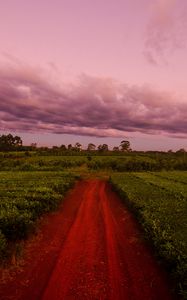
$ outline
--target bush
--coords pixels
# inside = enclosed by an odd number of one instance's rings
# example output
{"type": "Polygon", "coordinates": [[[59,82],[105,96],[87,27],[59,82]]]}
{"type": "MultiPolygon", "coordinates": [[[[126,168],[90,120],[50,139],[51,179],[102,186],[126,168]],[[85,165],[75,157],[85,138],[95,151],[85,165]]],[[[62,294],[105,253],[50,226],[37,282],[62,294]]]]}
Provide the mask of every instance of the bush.
{"type": "Polygon", "coordinates": [[[15,241],[20,240],[26,238],[31,231],[32,231],[33,227],[32,215],[31,212],[25,211],[20,211],[15,207],[11,208],[13,209],[6,211],[8,210],[2,209],[0,212],[0,229],[4,235],[5,235],[8,240],[15,241]]]}

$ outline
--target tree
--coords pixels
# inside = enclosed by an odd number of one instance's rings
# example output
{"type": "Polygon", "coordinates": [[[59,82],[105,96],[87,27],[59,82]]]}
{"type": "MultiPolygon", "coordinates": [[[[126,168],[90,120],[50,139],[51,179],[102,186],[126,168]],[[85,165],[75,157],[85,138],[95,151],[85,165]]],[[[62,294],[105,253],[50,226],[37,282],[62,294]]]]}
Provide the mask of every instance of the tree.
{"type": "Polygon", "coordinates": [[[33,150],[37,148],[37,143],[31,143],[31,147],[33,150]]]}
{"type": "Polygon", "coordinates": [[[69,144],[68,146],[68,150],[70,150],[71,151],[73,147],[72,144],[69,144]]]}
{"type": "Polygon", "coordinates": [[[121,141],[121,143],[119,147],[120,147],[121,151],[125,152],[129,152],[133,150],[130,148],[130,142],[126,140],[122,140],[124,141],[121,141]]]}
{"type": "Polygon", "coordinates": [[[186,150],[183,148],[179,149],[177,152],[176,150],[176,154],[182,157],[183,157],[184,161],[186,158],[186,150]]]}
{"type": "Polygon", "coordinates": [[[65,145],[63,143],[60,147],[61,150],[65,151],[67,149],[65,145]]]}
{"type": "Polygon", "coordinates": [[[172,154],[170,153],[173,153],[173,151],[174,150],[170,149],[169,148],[168,153],[172,154]]]}
{"type": "Polygon", "coordinates": [[[119,147],[115,146],[114,148],[113,146],[113,151],[118,152],[119,151],[119,147]]]}
{"type": "Polygon", "coordinates": [[[98,151],[103,152],[108,151],[108,145],[106,144],[102,144],[98,146],[98,151]]]}
{"type": "Polygon", "coordinates": [[[14,146],[19,147],[17,146],[22,146],[22,141],[20,137],[19,136],[15,136],[14,139],[14,146]]]}
{"type": "Polygon", "coordinates": [[[82,145],[78,142],[77,142],[74,147],[76,151],[81,151],[82,149],[82,145]]]}
{"type": "Polygon", "coordinates": [[[178,150],[177,149],[176,153],[185,153],[187,151],[183,148],[182,148],[178,150]]]}
{"type": "Polygon", "coordinates": [[[56,150],[55,151],[59,149],[59,147],[57,146],[52,146],[52,150],[56,150]]]}
{"type": "Polygon", "coordinates": [[[87,151],[93,151],[97,148],[96,147],[93,143],[89,143],[87,149],[87,151]]]}
{"type": "Polygon", "coordinates": [[[14,136],[11,134],[7,134],[9,135],[1,135],[0,138],[0,150],[2,151],[6,151],[13,150],[17,149],[17,148],[22,146],[22,141],[20,137],[18,136],[14,136]]]}

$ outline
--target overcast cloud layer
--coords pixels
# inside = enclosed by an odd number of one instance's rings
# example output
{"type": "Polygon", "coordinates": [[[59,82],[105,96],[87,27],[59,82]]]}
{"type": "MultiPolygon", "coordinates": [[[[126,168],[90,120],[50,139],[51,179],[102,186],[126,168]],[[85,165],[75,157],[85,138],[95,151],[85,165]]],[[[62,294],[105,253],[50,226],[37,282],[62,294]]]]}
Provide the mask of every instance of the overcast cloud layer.
{"type": "Polygon", "coordinates": [[[76,84],[70,84],[63,87],[50,83],[42,74],[39,70],[32,68],[22,66],[14,68],[1,68],[0,75],[0,130],[20,131],[27,132],[40,132],[77,134],[78,135],[123,137],[126,132],[137,132],[149,134],[164,134],[175,137],[187,138],[187,121],[185,118],[187,114],[187,104],[178,101],[169,94],[155,91],[147,86],[130,86],[119,83],[112,79],[91,77],[86,75],[81,75],[76,84]]]}

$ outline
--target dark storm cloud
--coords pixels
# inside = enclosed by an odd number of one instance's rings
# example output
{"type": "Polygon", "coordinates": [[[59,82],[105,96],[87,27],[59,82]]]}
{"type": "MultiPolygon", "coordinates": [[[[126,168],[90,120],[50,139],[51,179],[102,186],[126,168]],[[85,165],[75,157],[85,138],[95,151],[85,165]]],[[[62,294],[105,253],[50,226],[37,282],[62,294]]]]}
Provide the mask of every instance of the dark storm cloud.
{"type": "Polygon", "coordinates": [[[0,72],[0,130],[14,130],[32,132],[38,132],[63,133],[94,136],[112,136],[121,137],[128,132],[137,132],[149,134],[166,134],[169,136],[174,136],[187,137],[187,124],[186,120],[187,110],[187,104],[179,102],[169,94],[155,91],[145,86],[140,87],[121,84],[109,78],[98,78],[85,75],[81,75],[77,84],[62,87],[51,83],[42,76],[40,71],[36,69],[22,67],[18,68],[2,68],[0,72]]]}

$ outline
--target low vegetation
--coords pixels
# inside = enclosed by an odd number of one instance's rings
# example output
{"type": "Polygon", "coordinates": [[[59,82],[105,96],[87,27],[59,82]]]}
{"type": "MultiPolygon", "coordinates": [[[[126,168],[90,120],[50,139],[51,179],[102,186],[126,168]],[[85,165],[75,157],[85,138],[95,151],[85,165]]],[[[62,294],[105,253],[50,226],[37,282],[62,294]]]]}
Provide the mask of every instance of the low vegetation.
{"type": "Polygon", "coordinates": [[[79,167],[85,163],[87,158],[83,157],[75,156],[71,157],[57,156],[37,156],[33,155],[33,156],[26,157],[22,156],[17,156],[0,158],[0,171],[63,171],[70,168],[74,168],[79,167]]]}
{"type": "Polygon", "coordinates": [[[43,214],[52,210],[56,209],[63,198],[66,192],[73,184],[76,178],[74,175],[62,172],[1,172],[0,175],[0,255],[5,258],[8,255],[9,245],[25,239],[34,229],[36,220],[43,214]]]}
{"type": "Polygon", "coordinates": [[[38,218],[44,213],[56,209],[67,191],[72,185],[77,177],[83,172],[85,176],[104,174],[110,175],[110,181],[121,197],[135,214],[141,223],[148,238],[152,241],[157,253],[164,261],[176,280],[179,291],[187,298],[187,262],[187,227],[186,223],[187,209],[187,157],[186,152],[183,148],[175,152],[170,151],[166,152],[152,151],[142,152],[132,151],[129,141],[123,141],[110,152],[107,144],[102,144],[97,147],[93,143],[88,144],[87,150],[83,150],[80,143],[72,145],[49,148],[45,147],[38,148],[36,144],[23,147],[21,137],[9,135],[0,135],[0,257],[5,258],[9,255],[10,246],[27,238],[34,229],[38,218]]]}
{"type": "Polygon", "coordinates": [[[101,157],[103,156],[90,157],[92,158],[88,163],[88,168],[91,170],[107,170],[121,172],[158,171],[167,170],[187,170],[187,156],[183,154],[178,154],[176,153],[171,155],[167,153],[139,153],[134,152],[130,153],[127,153],[120,156],[113,156],[115,155],[101,157]]]}
{"type": "Polygon", "coordinates": [[[157,251],[157,253],[163,260],[177,282],[178,288],[183,295],[186,295],[187,291],[187,282],[185,281],[187,277],[187,225],[186,221],[187,211],[187,172],[173,172],[143,173],[139,172],[137,173],[132,173],[112,174],[111,179],[111,183],[128,206],[136,215],[144,229],[147,237],[151,240],[157,251]]]}

